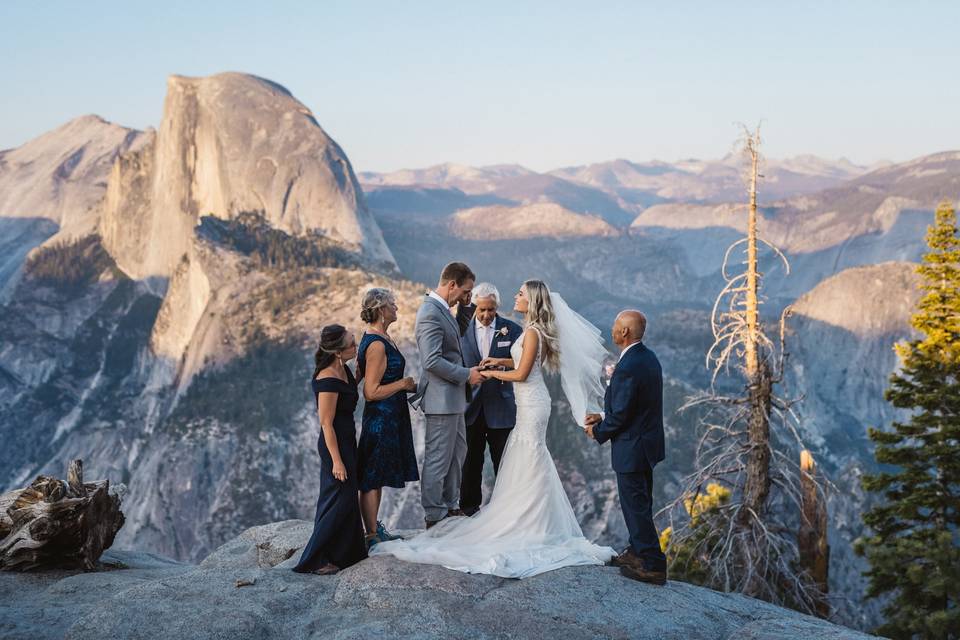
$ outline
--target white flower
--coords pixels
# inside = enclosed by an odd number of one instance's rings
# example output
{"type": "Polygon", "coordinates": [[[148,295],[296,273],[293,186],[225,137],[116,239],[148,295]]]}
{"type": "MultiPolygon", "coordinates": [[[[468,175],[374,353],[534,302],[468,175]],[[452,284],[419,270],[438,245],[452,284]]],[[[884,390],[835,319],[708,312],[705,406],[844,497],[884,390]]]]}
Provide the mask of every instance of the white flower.
{"type": "Polygon", "coordinates": [[[499,330],[499,334],[502,336],[506,336],[510,333],[508,327],[504,326],[499,330]]]}

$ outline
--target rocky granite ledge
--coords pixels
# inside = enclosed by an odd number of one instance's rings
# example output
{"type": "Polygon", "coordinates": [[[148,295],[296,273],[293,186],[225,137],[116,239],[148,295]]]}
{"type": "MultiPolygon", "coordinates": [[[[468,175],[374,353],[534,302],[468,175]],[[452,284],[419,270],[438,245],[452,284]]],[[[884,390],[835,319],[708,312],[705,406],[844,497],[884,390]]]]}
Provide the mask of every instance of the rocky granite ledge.
{"type": "Polygon", "coordinates": [[[212,553],[199,566],[179,563],[150,553],[109,551],[103,555],[104,571],[89,573],[66,571],[0,575],[0,637],[21,639],[182,638],[200,639],[283,638],[522,638],[558,640],[570,638],[747,639],[820,638],[841,639],[868,638],[864,634],[739,595],[725,594],[675,581],[662,588],[626,580],[612,567],[572,567],[521,580],[463,574],[434,566],[409,564],[385,557],[371,558],[332,577],[295,574],[289,569],[310,531],[310,522],[287,521],[250,529],[212,553]]]}

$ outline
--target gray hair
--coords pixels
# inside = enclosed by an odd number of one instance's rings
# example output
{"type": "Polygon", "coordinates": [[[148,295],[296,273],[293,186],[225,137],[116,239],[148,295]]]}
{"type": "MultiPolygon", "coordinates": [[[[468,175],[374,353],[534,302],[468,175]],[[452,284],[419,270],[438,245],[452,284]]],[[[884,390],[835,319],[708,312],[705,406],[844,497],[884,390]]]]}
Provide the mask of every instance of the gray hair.
{"type": "Polygon", "coordinates": [[[499,291],[492,283],[486,282],[482,282],[475,286],[472,291],[471,302],[476,305],[478,299],[492,297],[498,308],[501,302],[499,291]]]}
{"type": "Polygon", "coordinates": [[[375,287],[366,291],[362,299],[361,312],[361,320],[367,323],[371,323],[377,321],[379,314],[379,309],[394,301],[395,297],[391,290],[384,288],[375,287]]]}

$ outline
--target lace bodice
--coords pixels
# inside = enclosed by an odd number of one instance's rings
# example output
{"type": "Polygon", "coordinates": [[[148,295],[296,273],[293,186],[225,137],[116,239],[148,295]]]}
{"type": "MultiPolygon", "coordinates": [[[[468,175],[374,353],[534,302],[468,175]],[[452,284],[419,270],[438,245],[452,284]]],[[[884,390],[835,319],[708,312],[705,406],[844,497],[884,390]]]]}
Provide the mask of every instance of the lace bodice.
{"type": "MultiPolygon", "coordinates": [[[[543,377],[541,360],[542,356],[542,338],[538,343],[538,352],[531,370],[526,380],[514,383],[514,392],[517,408],[516,425],[514,431],[514,436],[529,439],[539,444],[545,443],[545,435],[552,404],[550,396],[543,377]]],[[[514,344],[511,348],[511,357],[518,366],[522,358],[525,333],[514,344]]]]}

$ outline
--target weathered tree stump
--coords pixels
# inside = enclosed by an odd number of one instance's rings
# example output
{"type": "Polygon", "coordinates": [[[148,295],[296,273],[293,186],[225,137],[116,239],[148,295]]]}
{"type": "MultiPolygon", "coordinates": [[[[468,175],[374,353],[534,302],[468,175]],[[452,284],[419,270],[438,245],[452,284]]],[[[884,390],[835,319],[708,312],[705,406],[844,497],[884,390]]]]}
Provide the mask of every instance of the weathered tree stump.
{"type": "Polygon", "coordinates": [[[801,521],[798,539],[799,562],[816,586],[821,595],[816,600],[816,613],[825,619],[830,613],[830,607],[826,597],[828,590],[828,573],[830,549],[827,540],[827,517],[826,508],[815,481],[816,465],[810,452],[804,449],[801,453],[801,521]]]}
{"type": "Polygon", "coordinates": [[[110,547],[116,534],[125,522],[120,508],[122,492],[112,491],[107,480],[83,483],[82,460],[74,460],[68,466],[66,482],[49,476],[38,476],[29,487],[0,495],[0,570],[27,571],[40,568],[79,568],[92,571],[103,551],[110,547]]]}

